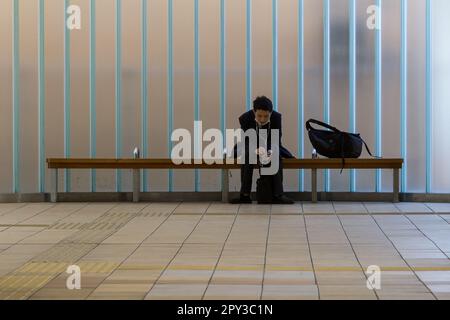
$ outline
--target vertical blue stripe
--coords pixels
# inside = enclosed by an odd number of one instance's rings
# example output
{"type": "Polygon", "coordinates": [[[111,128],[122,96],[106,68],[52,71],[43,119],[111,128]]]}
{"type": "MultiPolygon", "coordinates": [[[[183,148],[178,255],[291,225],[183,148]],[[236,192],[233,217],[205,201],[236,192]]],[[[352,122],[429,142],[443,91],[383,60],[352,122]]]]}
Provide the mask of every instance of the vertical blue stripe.
{"type": "MultiPolygon", "coordinates": [[[[304,116],[304,0],[299,0],[298,3],[298,71],[298,115],[298,123],[297,127],[298,133],[298,158],[304,158],[304,136],[303,132],[304,116]]],[[[299,191],[304,192],[304,169],[298,170],[298,179],[299,191]]]]}
{"type": "MultiPolygon", "coordinates": [[[[226,145],[226,138],[225,140],[226,132],[226,71],[225,67],[226,63],[225,46],[225,37],[226,33],[225,26],[225,0],[220,0],[220,126],[223,138],[223,149],[226,145]]],[[[221,181],[221,186],[223,183],[223,177],[224,176],[220,175],[221,181]]]]}
{"type": "MultiPolygon", "coordinates": [[[[95,0],[90,0],[90,30],[89,37],[90,45],[89,68],[89,79],[90,87],[89,91],[90,121],[90,157],[95,159],[96,155],[96,23],[95,18],[96,16],[95,5],[96,7],[95,0]]],[[[95,169],[91,169],[91,192],[96,192],[96,173],[95,169]]]]}
{"type": "Polygon", "coordinates": [[[39,0],[38,15],[38,94],[39,126],[38,130],[39,148],[39,192],[45,192],[45,29],[44,25],[45,21],[45,15],[44,0],[39,0]]]}
{"type": "MultiPolygon", "coordinates": [[[[356,0],[349,0],[349,56],[349,112],[349,129],[351,133],[356,133],[356,68],[356,0]]],[[[350,188],[350,192],[356,192],[356,170],[352,169],[349,173],[350,188]]]]}
{"type": "MultiPolygon", "coordinates": [[[[148,8],[147,0],[141,0],[141,42],[142,49],[141,56],[141,125],[141,141],[142,157],[147,159],[148,155],[148,93],[147,89],[148,79],[148,70],[147,57],[148,53],[147,36],[147,29],[148,25],[147,20],[147,6],[148,8]]],[[[145,193],[148,189],[147,184],[147,170],[145,169],[141,171],[142,176],[141,183],[141,188],[145,193]]]]}
{"type": "Polygon", "coordinates": [[[408,30],[407,26],[408,22],[408,4],[407,0],[402,0],[401,5],[401,156],[404,160],[403,168],[401,172],[401,188],[402,192],[406,192],[407,188],[407,143],[408,139],[407,122],[408,116],[407,118],[408,90],[408,54],[408,44],[407,40],[408,34],[408,30]]]}
{"type": "MultiPolygon", "coordinates": [[[[200,120],[199,114],[200,115],[199,90],[199,4],[198,0],[194,0],[194,118],[196,122],[200,120]]],[[[195,151],[194,152],[195,156],[196,154],[202,151],[197,150],[202,148],[196,143],[200,139],[201,141],[200,133],[196,128],[194,134],[195,139],[194,146],[195,151]]],[[[195,192],[199,192],[199,170],[195,168],[195,192]]]]}
{"type": "MultiPolygon", "coordinates": [[[[224,138],[226,131],[226,57],[225,46],[226,42],[225,17],[226,12],[225,9],[225,0],[220,0],[220,115],[221,131],[224,138]]],[[[226,144],[225,138],[223,141],[224,148],[226,144]]]]}
{"type": "Polygon", "coordinates": [[[432,152],[432,110],[433,106],[432,91],[432,46],[432,4],[431,0],[426,0],[426,193],[431,193],[432,177],[431,178],[432,170],[431,160],[432,152]]]}
{"type": "Polygon", "coordinates": [[[12,79],[12,94],[13,116],[13,130],[12,134],[13,140],[13,153],[12,157],[13,167],[13,184],[12,188],[14,193],[20,192],[20,169],[19,154],[20,132],[19,128],[20,114],[20,83],[19,78],[20,74],[19,29],[19,4],[18,0],[12,0],[13,17],[12,18],[12,27],[13,31],[12,38],[12,48],[13,52],[12,57],[13,61],[12,79]]]}
{"type": "MultiPolygon", "coordinates": [[[[122,121],[121,123],[122,117],[122,100],[121,102],[122,94],[122,88],[121,79],[122,75],[121,68],[121,57],[122,53],[121,46],[122,46],[121,39],[121,8],[122,0],[116,0],[116,13],[115,11],[116,19],[116,37],[115,52],[116,50],[115,59],[115,125],[115,132],[116,154],[116,158],[122,158],[122,121]]],[[[120,169],[116,169],[116,191],[119,192],[121,191],[121,184],[122,178],[120,169]]]]}
{"type": "MultiPolygon", "coordinates": [[[[381,156],[382,152],[382,137],[381,133],[382,125],[382,0],[377,0],[378,11],[377,22],[377,26],[375,36],[375,147],[377,156],[381,156]]],[[[376,169],[375,186],[376,192],[380,192],[382,187],[381,176],[381,169],[376,169]]]]}
{"type": "MultiPolygon", "coordinates": [[[[171,134],[173,129],[173,0],[168,0],[168,151],[169,157],[171,156],[172,144],[171,138],[171,134]]],[[[169,188],[169,192],[171,192],[173,188],[173,172],[170,168],[168,172],[169,188]]]]}
{"type": "MultiPolygon", "coordinates": [[[[324,62],[323,89],[323,112],[324,122],[329,123],[330,119],[330,0],[323,0],[323,11],[324,35],[323,39],[324,43],[323,45],[324,47],[323,58],[324,62]]],[[[330,189],[330,172],[327,168],[324,172],[324,188],[327,193],[330,189]]]]}
{"type": "Polygon", "coordinates": [[[250,110],[252,106],[252,76],[251,72],[252,64],[252,43],[251,45],[252,38],[251,31],[252,19],[251,0],[246,0],[246,106],[247,110],[250,110]]]}
{"type": "MultiPolygon", "coordinates": [[[[68,28],[66,23],[67,19],[67,9],[68,9],[70,0],[64,0],[64,143],[64,154],[65,158],[69,158],[71,149],[70,144],[70,120],[71,116],[70,109],[71,106],[70,79],[70,31],[68,28]]],[[[71,181],[70,170],[65,168],[65,177],[64,181],[65,185],[65,192],[70,192],[71,181]]]]}
{"type": "Polygon", "coordinates": [[[278,15],[277,0],[272,0],[272,90],[274,110],[278,110],[278,15]]]}

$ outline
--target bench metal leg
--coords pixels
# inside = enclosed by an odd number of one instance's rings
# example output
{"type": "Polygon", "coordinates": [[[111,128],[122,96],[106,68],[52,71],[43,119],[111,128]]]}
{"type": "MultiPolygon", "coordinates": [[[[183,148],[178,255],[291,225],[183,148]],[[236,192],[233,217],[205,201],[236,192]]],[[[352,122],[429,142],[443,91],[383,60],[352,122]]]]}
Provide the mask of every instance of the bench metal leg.
{"type": "Polygon", "coordinates": [[[57,202],[58,184],[58,170],[59,169],[55,168],[51,170],[51,176],[52,174],[51,181],[51,188],[50,201],[53,203],[57,202]]]}
{"type": "Polygon", "coordinates": [[[133,202],[139,202],[140,192],[140,169],[133,169],[133,202]]]}
{"type": "Polygon", "coordinates": [[[398,203],[399,201],[399,169],[393,169],[393,201],[394,203],[398,203]]]}
{"type": "Polygon", "coordinates": [[[228,203],[229,199],[229,169],[222,169],[222,202],[224,203],[228,203]]]}
{"type": "Polygon", "coordinates": [[[317,203],[317,169],[313,169],[315,168],[311,169],[311,180],[312,196],[312,200],[310,200],[314,203],[317,203]]]}

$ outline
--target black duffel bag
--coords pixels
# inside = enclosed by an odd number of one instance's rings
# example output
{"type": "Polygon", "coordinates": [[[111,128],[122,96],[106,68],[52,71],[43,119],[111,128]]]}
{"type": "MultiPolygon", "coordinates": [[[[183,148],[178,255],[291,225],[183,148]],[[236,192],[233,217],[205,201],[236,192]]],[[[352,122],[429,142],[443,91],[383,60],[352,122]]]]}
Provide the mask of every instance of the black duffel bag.
{"type": "Polygon", "coordinates": [[[271,204],[273,200],[273,176],[271,175],[259,175],[261,176],[257,179],[256,194],[256,199],[258,204],[271,204]]]}
{"type": "Polygon", "coordinates": [[[370,156],[377,158],[380,157],[373,156],[364,140],[360,136],[360,134],[349,133],[341,131],[336,128],[325,123],[314,119],[311,119],[306,122],[306,126],[311,143],[316,150],[317,153],[328,158],[342,158],[342,163],[341,174],[345,164],[345,158],[359,158],[362,152],[363,143],[370,156]],[[324,130],[316,129],[311,126],[312,123],[326,128],[330,130],[324,130]]]}
{"type": "Polygon", "coordinates": [[[271,163],[262,164],[260,160],[260,154],[257,155],[258,164],[257,164],[259,172],[259,177],[256,182],[256,199],[258,204],[271,204],[273,201],[273,175],[262,175],[260,170],[264,167],[269,167],[271,163]]]}

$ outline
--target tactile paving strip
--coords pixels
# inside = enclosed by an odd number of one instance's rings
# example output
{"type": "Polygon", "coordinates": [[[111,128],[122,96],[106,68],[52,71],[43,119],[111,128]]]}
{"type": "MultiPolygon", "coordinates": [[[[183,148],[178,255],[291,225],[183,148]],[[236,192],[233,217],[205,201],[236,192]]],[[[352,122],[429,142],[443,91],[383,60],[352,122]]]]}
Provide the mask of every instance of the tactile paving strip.
{"type": "MultiPolygon", "coordinates": [[[[0,279],[0,299],[26,299],[56,276],[67,271],[67,267],[71,265],[70,263],[60,262],[29,262],[14,272],[14,274],[8,276],[0,279]]],[[[76,264],[80,267],[81,275],[85,273],[109,273],[116,269],[119,264],[108,262],[82,261],[76,264]]]]}
{"type": "Polygon", "coordinates": [[[46,228],[50,227],[50,225],[42,224],[0,224],[0,228],[18,227],[35,227],[46,228]]]}
{"type": "Polygon", "coordinates": [[[54,224],[49,227],[49,229],[68,230],[78,229],[79,230],[117,230],[121,228],[133,218],[140,216],[139,214],[122,212],[116,212],[112,213],[107,213],[104,215],[89,223],[77,222],[59,222],[54,224]]]}
{"type": "Polygon", "coordinates": [[[141,213],[137,216],[142,217],[166,217],[172,214],[169,212],[158,212],[160,213],[152,212],[144,212],[146,213],[141,213]]]}
{"type": "MultiPolygon", "coordinates": [[[[16,271],[16,274],[58,274],[66,271],[67,267],[71,265],[70,263],[60,262],[37,262],[33,261],[26,264],[16,271]]],[[[115,263],[104,261],[81,261],[75,264],[80,267],[81,273],[108,273],[114,270],[119,264],[115,263]]]]}
{"type": "MultiPolygon", "coordinates": [[[[29,262],[5,277],[0,278],[0,299],[12,299],[19,300],[28,298],[35,292],[44,286],[55,277],[65,271],[69,265],[76,264],[76,262],[92,250],[100,243],[134,218],[140,214],[123,212],[107,212],[90,223],[77,225],[77,223],[55,224],[49,229],[57,229],[61,228],[74,229],[81,227],[80,231],[65,238],[54,246],[35,257],[29,262]]],[[[111,273],[118,265],[108,262],[80,262],[78,265],[82,272],[91,273],[111,273]]]]}
{"type": "Polygon", "coordinates": [[[92,243],[60,243],[33,258],[32,261],[35,262],[67,262],[71,263],[77,261],[87,253],[96,247],[96,244],[92,243]]]}

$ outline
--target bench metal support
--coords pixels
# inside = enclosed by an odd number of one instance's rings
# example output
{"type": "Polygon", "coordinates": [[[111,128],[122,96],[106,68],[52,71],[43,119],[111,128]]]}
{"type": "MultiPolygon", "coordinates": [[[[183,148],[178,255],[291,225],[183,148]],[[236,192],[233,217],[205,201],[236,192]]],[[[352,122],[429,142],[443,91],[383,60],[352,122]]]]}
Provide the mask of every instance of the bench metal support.
{"type": "Polygon", "coordinates": [[[57,202],[58,184],[58,170],[59,169],[55,168],[51,170],[51,189],[50,200],[52,203],[56,203],[57,202]]]}
{"type": "Polygon", "coordinates": [[[312,169],[311,170],[311,181],[312,197],[311,201],[314,203],[317,203],[318,198],[317,193],[317,170],[318,169],[314,168],[312,169]]]}
{"type": "Polygon", "coordinates": [[[229,169],[222,169],[222,202],[224,203],[228,203],[229,201],[229,169]]]}
{"type": "Polygon", "coordinates": [[[133,202],[139,202],[140,194],[140,169],[133,169],[133,202]]]}
{"type": "Polygon", "coordinates": [[[393,169],[393,201],[394,203],[398,203],[399,201],[399,178],[399,169],[393,169]]]}

